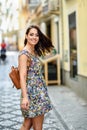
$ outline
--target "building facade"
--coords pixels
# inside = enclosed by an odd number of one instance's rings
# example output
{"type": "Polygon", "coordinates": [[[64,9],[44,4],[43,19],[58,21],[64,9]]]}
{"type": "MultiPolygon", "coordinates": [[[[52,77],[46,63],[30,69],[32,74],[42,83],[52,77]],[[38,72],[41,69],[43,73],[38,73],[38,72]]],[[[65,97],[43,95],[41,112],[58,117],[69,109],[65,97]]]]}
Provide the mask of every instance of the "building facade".
{"type": "Polygon", "coordinates": [[[60,44],[59,36],[61,35],[59,35],[60,29],[60,22],[59,18],[60,12],[60,7],[59,2],[60,4],[59,0],[53,0],[55,1],[51,0],[44,0],[42,1],[41,1],[39,5],[38,5],[34,11],[33,15],[31,19],[30,24],[34,24],[39,25],[41,29],[52,41],[58,53],[60,53],[60,47],[61,49],[60,44]]]}
{"type": "Polygon", "coordinates": [[[85,0],[55,0],[55,2],[52,0],[49,1],[45,0],[41,3],[41,5],[37,6],[36,11],[35,9],[34,17],[31,18],[31,23],[36,24],[38,24],[45,33],[50,37],[54,44],[57,51],[60,55],[61,59],[61,75],[62,84],[64,84],[68,86],[73,90],[80,96],[87,100],[87,63],[86,58],[87,52],[86,54],[87,42],[86,36],[87,32],[86,25],[87,19],[86,15],[87,7],[87,1],[85,0]]]}
{"type": "Polygon", "coordinates": [[[8,45],[12,45],[16,48],[15,49],[17,49],[16,46],[17,48],[17,32],[19,28],[18,16],[19,12],[18,11],[18,7],[19,5],[18,0],[12,1],[13,0],[6,1],[8,0],[2,0],[4,1],[0,1],[0,25],[1,37],[0,42],[2,42],[3,38],[7,44],[8,42],[8,45]]]}
{"type": "Polygon", "coordinates": [[[87,52],[87,41],[86,37],[87,31],[86,27],[87,19],[87,13],[86,15],[87,7],[87,1],[85,0],[62,0],[62,10],[61,14],[62,24],[62,42],[63,48],[62,53],[63,51],[62,62],[62,69],[63,83],[70,87],[80,96],[87,100],[87,61],[86,59],[87,55],[86,50],[87,52]]]}

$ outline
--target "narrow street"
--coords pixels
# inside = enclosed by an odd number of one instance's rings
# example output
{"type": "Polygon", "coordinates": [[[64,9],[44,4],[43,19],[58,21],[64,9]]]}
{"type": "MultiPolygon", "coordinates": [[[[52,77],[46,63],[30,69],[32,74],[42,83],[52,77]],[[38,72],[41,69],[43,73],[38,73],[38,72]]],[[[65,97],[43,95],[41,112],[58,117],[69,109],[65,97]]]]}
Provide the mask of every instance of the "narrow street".
{"type": "MultiPolygon", "coordinates": [[[[19,130],[20,127],[22,123],[23,119],[22,114],[21,116],[20,105],[20,90],[16,90],[16,89],[12,87],[12,84],[8,75],[9,71],[11,67],[11,65],[15,65],[16,67],[17,63],[17,54],[13,52],[9,52],[7,56],[6,62],[5,64],[1,62],[0,65],[0,74],[1,72],[0,81],[0,130],[19,130]]],[[[61,122],[57,116],[55,110],[50,111],[45,117],[44,124],[44,130],[65,130],[65,129],[61,123],[61,122]]],[[[67,128],[66,130],[68,130],[67,128]]]]}
{"type": "MultiPolygon", "coordinates": [[[[48,86],[48,89],[49,93],[53,106],[53,110],[49,112],[49,113],[45,115],[44,125],[43,126],[43,130],[87,130],[87,102],[80,98],[73,92],[67,87],[63,86],[48,86]]],[[[0,80],[0,130],[19,130],[23,120],[20,109],[20,90],[16,90],[16,89],[12,87],[12,83],[8,75],[9,71],[10,71],[11,65],[17,66],[17,54],[19,53],[12,52],[8,52],[7,55],[6,63],[5,64],[1,62],[0,63],[0,75],[1,73],[0,80]]]]}
{"type": "MultiPolygon", "coordinates": [[[[0,130],[20,130],[22,124],[24,120],[20,109],[20,101],[21,89],[17,90],[13,85],[9,76],[9,73],[12,66],[18,66],[18,51],[22,50],[23,46],[32,56],[36,55],[41,55],[41,59],[43,66],[43,72],[47,86],[48,91],[53,107],[53,109],[48,113],[45,116],[43,124],[43,130],[87,130],[87,59],[86,61],[87,53],[87,40],[86,36],[87,32],[87,0],[0,0],[0,130]],[[6,58],[5,62],[1,61],[6,58]],[[45,51],[47,54],[45,57],[45,51]]],[[[41,83],[42,77],[39,70],[40,65],[38,61],[38,64],[32,63],[32,67],[30,69],[29,74],[30,74],[28,78],[34,79],[31,83],[38,86],[38,82],[41,83]],[[34,72],[35,76],[40,75],[41,79],[35,81],[32,68],[34,68],[34,72]]],[[[43,98],[43,93],[41,92],[42,96],[40,97],[43,98]]],[[[28,91],[34,91],[32,89],[28,91]]],[[[37,94],[35,93],[35,99],[37,94]]],[[[33,61],[36,62],[36,59],[33,61]]],[[[37,105],[38,108],[38,102],[37,105]]]]}

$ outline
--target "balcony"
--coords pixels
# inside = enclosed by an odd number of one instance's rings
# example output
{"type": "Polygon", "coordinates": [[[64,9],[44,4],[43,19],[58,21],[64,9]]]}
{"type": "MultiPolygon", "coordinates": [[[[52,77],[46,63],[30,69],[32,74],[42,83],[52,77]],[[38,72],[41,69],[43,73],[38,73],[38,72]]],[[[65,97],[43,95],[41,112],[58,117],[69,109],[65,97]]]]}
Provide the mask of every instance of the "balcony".
{"type": "Polygon", "coordinates": [[[59,0],[48,0],[50,1],[46,1],[42,3],[43,10],[42,11],[43,14],[51,13],[55,14],[59,14],[59,0]]]}
{"type": "Polygon", "coordinates": [[[28,0],[28,4],[29,10],[33,10],[40,4],[40,0],[28,0]]]}

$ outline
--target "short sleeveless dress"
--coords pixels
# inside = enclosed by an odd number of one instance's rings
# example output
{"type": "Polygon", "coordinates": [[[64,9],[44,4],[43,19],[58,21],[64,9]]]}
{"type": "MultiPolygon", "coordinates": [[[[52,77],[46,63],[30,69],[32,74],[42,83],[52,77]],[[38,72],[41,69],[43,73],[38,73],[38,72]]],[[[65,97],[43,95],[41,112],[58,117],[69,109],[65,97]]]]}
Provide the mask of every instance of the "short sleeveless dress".
{"type": "MultiPolygon", "coordinates": [[[[31,54],[26,50],[22,50],[19,55],[19,56],[23,54],[24,54],[30,58],[28,59],[31,59],[30,65],[27,72],[27,80],[26,82],[27,86],[26,84],[28,94],[28,98],[29,98],[30,105],[28,110],[25,110],[21,109],[22,113],[23,116],[27,118],[32,118],[37,116],[42,115],[48,112],[52,109],[52,105],[49,97],[47,87],[45,82],[44,77],[42,73],[42,66],[40,61],[38,57],[39,56],[35,56],[31,54]]],[[[22,94],[21,96],[21,102],[22,100],[22,94]]]]}

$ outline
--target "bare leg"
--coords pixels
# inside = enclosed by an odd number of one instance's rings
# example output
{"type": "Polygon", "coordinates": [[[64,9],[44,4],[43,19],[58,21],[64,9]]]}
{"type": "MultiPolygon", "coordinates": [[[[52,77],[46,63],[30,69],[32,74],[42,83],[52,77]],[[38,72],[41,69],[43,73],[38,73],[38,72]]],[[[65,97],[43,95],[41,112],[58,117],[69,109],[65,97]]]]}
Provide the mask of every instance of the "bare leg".
{"type": "Polygon", "coordinates": [[[32,120],[27,118],[25,118],[23,124],[24,125],[22,125],[20,130],[30,130],[30,129],[32,126],[32,120]]]}
{"type": "Polygon", "coordinates": [[[40,115],[42,116],[38,116],[34,118],[32,118],[33,128],[35,130],[42,130],[43,125],[44,115],[40,115]]]}

